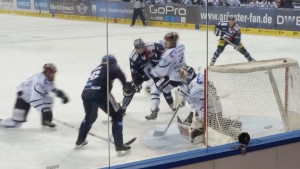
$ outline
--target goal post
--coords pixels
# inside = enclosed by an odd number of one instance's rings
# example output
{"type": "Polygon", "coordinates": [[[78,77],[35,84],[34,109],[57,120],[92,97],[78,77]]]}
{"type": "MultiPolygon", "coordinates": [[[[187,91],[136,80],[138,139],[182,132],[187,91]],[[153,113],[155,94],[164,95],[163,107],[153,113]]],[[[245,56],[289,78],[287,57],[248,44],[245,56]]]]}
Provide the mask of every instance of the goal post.
{"type": "Polygon", "coordinates": [[[231,64],[208,67],[205,73],[205,90],[206,98],[205,103],[206,105],[204,119],[205,123],[205,143],[210,146],[219,145],[233,142],[237,140],[238,135],[242,132],[248,132],[251,138],[255,138],[289,131],[291,130],[300,129],[300,72],[298,63],[296,60],[288,58],[279,58],[252,62],[231,64]]]}

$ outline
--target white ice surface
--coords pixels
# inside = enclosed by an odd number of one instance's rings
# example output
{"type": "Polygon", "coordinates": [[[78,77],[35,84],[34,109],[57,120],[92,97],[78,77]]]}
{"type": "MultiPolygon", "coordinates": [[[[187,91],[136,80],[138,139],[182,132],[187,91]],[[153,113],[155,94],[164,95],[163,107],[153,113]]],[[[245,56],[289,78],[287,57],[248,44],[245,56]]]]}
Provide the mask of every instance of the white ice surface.
{"type": "MultiPolygon", "coordinates": [[[[17,85],[32,75],[41,71],[42,65],[48,62],[54,62],[58,68],[56,83],[57,87],[63,89],[72,100],[69,104],[63,106],[57,98],[54,107],[54,118],[72,125],[79,127],[80,123],[84,116],[84,112],[80,95],[91,70],[99,64],[102,56],[106,54],[106,28],[104,23],[62,20],[58,19],[29,17],[10,15],[0,15],[0,68],[0,93],[1,97],[0,108],[0,118],[6,118],[11,116],[16,94],[15,90],[17,85]]],[[[60,169],[86,169],[107,166],[109,163],[108,142],[88,135],[89,144],[83,150],[75,151],[74,146],[78,133],[75,129],[59,124],[56,131],[41,130],[39,114],[32,108],[26,122],[19,130],[12,130],[0,129],[0,168],[11,169],[25,168],[30,169],[41,169],[58,165],[60,169]]],[[[161,98],[161,110],[155,124],[145,120],[144,116],[149,113],[149,96],[143,92],[135,96],[127,111],[124,121],[124,139],[127,140],[137,135],[138,139],[132,146],[131,153],[123,157],[117,157],[113,144],[110,144],[110,161],[111,165],[181,152],[197,148],[181,138],[174,123],[165,138],[152,138],[151,133],[157,129],[164,129],[172,115],[165,101],[161,98]],[[149,142],[157,146],[149,146],[149,142]]],[[[147,27],[139,27],[131,28],[127,25],[108,24],[108,52],[116,56],[121,67],[125,72],[129,81],[130,77],[128,58],[133,48],[133,40],[140,37],[147,41],[155,41],[161,39],[168,31],[175,31],[179,33],[181,42],[186,44],[186,60],[189,65],[196,67],[206,65],[206,32],[195,30],[187,30],[147,27]]],[[[300,56],[299,39],[250,35],[242,35],[242,42],[253,57],[257,60],[284,57],[289,57],[299,60],[300,56]]],[[[235,51],[232,47],[228,46],[218,60],[217,64],[247,61],[244,57],[235,51]]],[[[99,115],[91,131],[103,137],[107,137],[107,116],[99,110],[99,115]]],[[[209,31],[208,48],[209,62],[217,44],[217,38],[209,31]]],[[[122,98],[121,86],[119,82],[115,82],[113,93],[119,102],[122,98]]],[[[188,107],[180,110],[179,114],[183,117],[188,115],[188,107]]]]}

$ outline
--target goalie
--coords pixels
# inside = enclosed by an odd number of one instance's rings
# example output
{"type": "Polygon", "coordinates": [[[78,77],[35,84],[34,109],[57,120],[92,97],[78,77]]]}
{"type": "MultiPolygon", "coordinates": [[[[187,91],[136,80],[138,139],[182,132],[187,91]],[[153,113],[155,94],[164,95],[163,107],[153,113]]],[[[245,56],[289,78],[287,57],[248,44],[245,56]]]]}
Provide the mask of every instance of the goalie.
{"type": "Polygon", "coordinates": [[[197,144],[203,141],[203,116],[204,96],[203,77],[201,73],[200,72],[196,73],[195,72],[195,71],[192,67],[188,66],[182,66],[180,70],[179,71],[179,75],[182,79],[184,83],[183,84],[176,92],[177,96],[179,100],[180,106],[184,106],[185,101],[187,101],[191,107],[192,110],[187,118],[183,121],[181,120],[179,116],[177,116],[177,122],[180,132],[183,136],[187,138],[193,143],[197,144]]]}

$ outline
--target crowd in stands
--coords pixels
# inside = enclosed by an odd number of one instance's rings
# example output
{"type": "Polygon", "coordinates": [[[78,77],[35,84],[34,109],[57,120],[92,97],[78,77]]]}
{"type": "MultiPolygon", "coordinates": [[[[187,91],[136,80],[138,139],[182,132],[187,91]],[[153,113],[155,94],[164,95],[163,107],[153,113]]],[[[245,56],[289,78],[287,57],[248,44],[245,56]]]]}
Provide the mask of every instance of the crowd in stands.
{"type": "MultiPolygon", "coordinates": [[[[207,0],[208,7],[209,6],[217,6],[236,7],[240,7],[263,8],[294,8],[293,1],[297,1],[300,6],[300,0],[207,0]]],[[[150,4],[178,4],[193,5],[197,5],[206,6],[206,0],[143,0],[145,3],[150,4]]],[[[104,0],[52,0],[50,1],[63,2],[82,2],[101,1],[106,1],[104,0]]],[[[132,2],[135,0],[121,0],[127,2],[133,1],[132,2]]],[[[107,0],[110,1],[122,1],[120,0],[107,0]]]]}
{"type": "MultiPolygon", "coordinates": [[[[246,7],[259,8],[294,8],[293,4],[293,0],[207,0],[207,5],[210,6],[232,6],[237,7],[242,6],[246,7]]],[[[159,4],[179,4],[194,5],[198,5],[205,6],[206,4],[206,0],[146,0],[146,3],[159,4]]]]}

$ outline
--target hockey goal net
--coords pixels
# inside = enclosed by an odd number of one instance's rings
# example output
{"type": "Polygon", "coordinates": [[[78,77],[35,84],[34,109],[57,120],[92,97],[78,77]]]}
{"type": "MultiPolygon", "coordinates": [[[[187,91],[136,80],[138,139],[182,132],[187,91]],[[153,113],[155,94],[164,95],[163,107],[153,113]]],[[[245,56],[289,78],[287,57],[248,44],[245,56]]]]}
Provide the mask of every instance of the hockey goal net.
{"type": "Polygon", "coordinates": [[[206,102],[208,107],[205,110],[205,141],[207,145],[212,146],[235,142],[238,136],[242,132],[248,132],[251,138],[255,138],[289,131],[300,128],[300,72],[298,62],[295,60],[287,58],[282,58],[278,59],[266,60],[256,62],[232,64],[209,67],[207,70],[205,87],[207,96],[206,102]]]}

